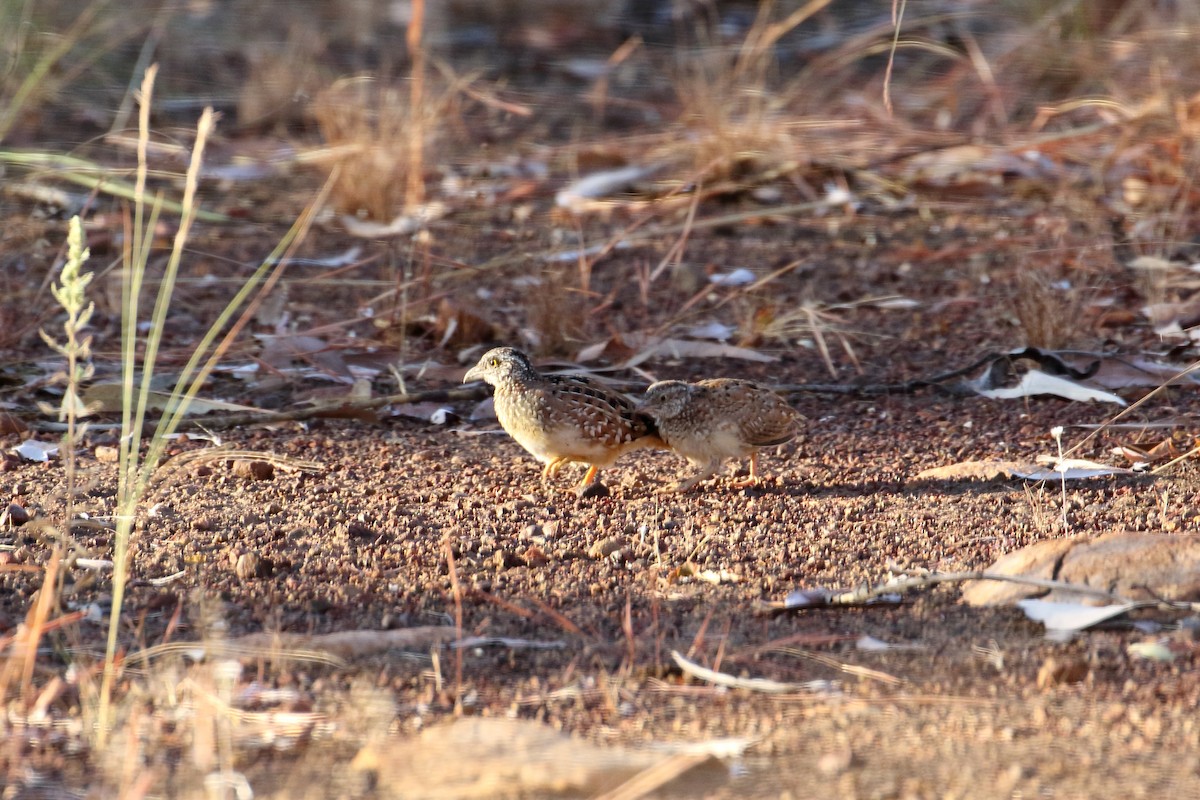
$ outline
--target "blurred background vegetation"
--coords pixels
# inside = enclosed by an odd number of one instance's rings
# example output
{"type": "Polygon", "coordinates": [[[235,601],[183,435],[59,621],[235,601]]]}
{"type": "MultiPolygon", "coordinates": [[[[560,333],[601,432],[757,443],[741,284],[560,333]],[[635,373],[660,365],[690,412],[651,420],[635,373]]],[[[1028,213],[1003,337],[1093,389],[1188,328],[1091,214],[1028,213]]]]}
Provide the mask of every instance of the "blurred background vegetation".
{"type": "MultiPolygon", "coordinates": [[[[149,63],[160,63],[158,116],[191,121],[209,103],[227,115],[226,127],[241,132],[312,128],[311,104],[322,89],[347,76],[370,74],[390,83],[407,75],[411,61],[405,34],[413,15],[413,0],[158,0],[5,0],[0,5],[0,131],[10,145],[68,146],[130,124],[130,95],[149,63]]],[[[1032,122],[1042,106],[1103,95],[1125,104],[1156,91],[1191,90],[1196,58],[1193,33],[1200,24],[1200,8],[1193,3],[1140,0],[910,0],[904,3],[856,0],[809,3],[781,0],[769,4],[777,21],[808,5],[813,15],[769,44],[776,69],[762,76],[775,89],[811,78],[795,96],[797,113],[836,109],[845,91],[877,93],[895,30],[893,13],[901,13],[894,79],[898,109],[908,118],[940,128],[999,134],[1007,124],[1032,122]]],[[[603,69],[587,59],[607,59],[634,36],[642,49],[608,90],[664,102],[663,117],[670,120],[678,71],[638,66],[655,57],[715,60],[741,45],[759,13],[759,3],[719,0],[435,0],[424,8],[423,40],[433,57],[457,73],[529,89],[568,82],[586,90],[603,69]]]]}

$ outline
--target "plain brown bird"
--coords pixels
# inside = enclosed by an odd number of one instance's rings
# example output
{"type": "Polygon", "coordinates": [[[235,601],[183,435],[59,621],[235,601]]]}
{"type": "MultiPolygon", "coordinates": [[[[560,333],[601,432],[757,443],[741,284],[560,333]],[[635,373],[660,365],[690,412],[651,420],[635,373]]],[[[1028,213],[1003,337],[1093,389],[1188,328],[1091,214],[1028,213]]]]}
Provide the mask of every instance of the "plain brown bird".
{"type": "Polygon", "coordinates": [[[735,486],[753,485],[760,481],[757,458],[759,448],[782,444],[795,437],[803,417],[780,396],[768,388],[747,380],[719,378],[690,383],[680,381],[661,381],[649,386],[639,408],[654,419],[660,438],[701,471],[671,487],[666,491],[686,491],[715,473],[726,459],[749,457],[749,477],[735,482],[735,486]]]}
{"type": "Polygon", "coordinates": [[[462,381],[482,380],[494,387],[494,406],[500,424],[522,447],[544,464],[543,479],[551,478],[566,462],[580,462],[590,465],[579,487],[584,488],[593,482],[600,468],[609,466],[624,453],[643,448],[668,449],[655,432],[653,421],[639,410],[629,398],[587,377],[568,375],[541,375],[524,353],[512,347],[490,349],[465,375],[462,381]]]}

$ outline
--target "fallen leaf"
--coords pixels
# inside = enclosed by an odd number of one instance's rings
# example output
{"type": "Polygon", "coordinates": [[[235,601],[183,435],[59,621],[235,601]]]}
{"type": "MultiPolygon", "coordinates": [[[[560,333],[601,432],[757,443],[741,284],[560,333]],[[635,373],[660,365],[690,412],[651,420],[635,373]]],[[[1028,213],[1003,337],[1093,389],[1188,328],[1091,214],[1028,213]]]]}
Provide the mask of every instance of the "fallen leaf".
{"type": "Polygon", "coordinates": [[[716,753],[741,752],[724,743],[719,751],[704,747],[680,748],[671,743],[653,750],[603,746],[569,736],[544,723],[521,719],[464,717],[445,724],[430,726],[415,737],[389,737],[365,746],[353,760],[351,769],[374,773],[377,785],[390,788],[381,797],[474,798],[591,797],[634,798],[659,795],[658,788],[670,788],[671,783],[693,769],[707,770],[702,775],[711,790],[728,778],[728,770],[714,760],[716,753]]]}
{"type": "Polygon", "coordinates": [[[1026,372],[1019,383],[1012,387],[992,389],[979,388],[975,390],[981,396],[993,399],[1014,399],[1042,395],[1052,395],[1079,402],[1088,402],[1095,401],[1112,403],[1121,406],[1127,406],[1126,401],[1116,395],[1034,369],[1026,372]]]}
{"type": "MultiPolygon", "coordinates": [[[[123,406],[123,385],[115,383],[99,383],[88,387],[84,394],[84,399],[88,406],[103,412],[120,412],[123,406]]],[[[261,409],[233,403],[196,397],[189,402],[185,411],[186,415],[200,415],[215,411],[226,412],[261,412],[261,409]]],[[[147,394],[147,408],[166,413],[173,413],[179,400],[172,400],[171,394],[164,392],[152,391],[147,394]]]]}
{"type": "Polygon", "coordinates": [[[716,273],[709,276],[710,283],[719,286],[742,286],[751,284],[756,280],[756,276],[751,270],[744,268],[739,268],[727,273],[716,273]]]}
{"type": "Polygon", "coordinates": [[[1175,660],[1176,655],[1164,642],[1137,642],[1131,643],[1126,647],[1129,654],[1138,658],[1167,663],[1175,660]]]}
{"type": "Polygon", "coordinates": [[[653,173],[655,169],[639,166],[629,166],[616,169],[600,171],[582,177],[560,190],[554,198],[557,206],[575,213],[582,213],[593,209],[602,204],[597,203],[596,199],[610,195],[653,173]]]}
{"type": "Polygon", "coordinates": [[[1070,633],[1085,629],[1124,614],[1140,605],[1136,603],[1113,604],[1104,606],[1087,605],[1075,603],[1047,601],[1035,599],[1024,599],[1016,603],[1030,620],[1042,623],[1048,632],[1070,633]]]}
{"type": "Polygon", "coordinates": [[[1001,477],[1008,478],[1020,471],[1028,469],[1032,466],[1029,462],[973,460],[923,470],[916,475],[917,479],[928,480],[976,479],[991,480],[1001,477]]]}
{"type": "Polygon", "coordinates": [[[693,358],[727,358],[769,363],[779,361],[778,357],[762,353],[752,349],[722,343],[688,340],[673,338],[656,338],[635,334],[624,336],[625,343],[637,349],[637,353],[623,364],[624,369],[634,367],[652,358],[661,357],[678,359],[693,358]]]}
{"type": "Polygon", "coordinates": [[[46,462],[59,454],[59,445],[32,439],[28,439],[12,450],[18,455],[26,460],[36,462],[46,462]]]}
{"type": "Polygon", "coordinates": [[[1120,474],[1130,474],[1132,470],[1083,459],[1060,459],[1055,456],[1042,455],[1037,457],[1037,462],[1049,465],[1048,468],[1038,468],[1013,471],[1014,476],[1029,480],[1039,481],[1050,480],[1076,480],[1120,474]]]}
{"type": "Polygon", "coordinates": [[[495,337],[495,331],[490,323],[478,315],[448,300],[443,298],[438,307],[434,331],[439,340],[439,347],[450,347],[459,349],[490,341],[495,337]]]}
{"type": "Polygon", "coordinates": [[[263,345],[258,359],[278,372],[293,372],[295,361],[302,361],[313,365],[329,376],[345,383],[354,383],[354,377],[350,369],[338,351],[331,348],[327,342],[319,337],[297,334],[259,335],[263,345]]]}
{"type": "Polygon", "coordinates": [[[445,204],[435,201],[419,208],[411,213],[399,215],[389,222],[381,223],[369,220],[363,220],[353,216],[345,215],[341,217],[342,226],[351,235],[370,239],[410,235],[424,228],[430,223],[446,215],[447,211],[445,204]]]}

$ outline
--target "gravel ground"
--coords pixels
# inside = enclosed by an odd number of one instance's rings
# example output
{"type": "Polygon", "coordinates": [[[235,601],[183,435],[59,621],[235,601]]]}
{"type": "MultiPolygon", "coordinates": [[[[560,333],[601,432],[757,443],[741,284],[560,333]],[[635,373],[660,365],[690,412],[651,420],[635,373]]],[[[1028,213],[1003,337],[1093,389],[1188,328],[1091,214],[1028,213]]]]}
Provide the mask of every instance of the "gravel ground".
{"type": "MultiPolygon", "coordinates": [[[[363,683],[396,713],[382,727],[409,734],[454,714],[456,701],[465,713],[537,719],[603,743],[648,744],[735,736],[754,741],[733,777],[713,781],[709,796],[968,797],[1190,796],[1200,789],[1195,646],[1178,632],[1160,634],[1187,644],[1185,655],[1169,663],[1133,659],[1124,647],[1151,637],[1128,628],[1088,633],[1067,644],[1051,643],[1015,609],[967,609],[950,586],[907,597],[901,606],[771,616],[757,605],[803,587],[840,587],[879,581],[896,565],[958,570],[984,567],[1004,552],[1059,533],[1060,487],[1013,483],[913,481],[908,476],[939,461],[1048,449],[1050,426],[1097,416],[1095,409],[1046,400],[1020,404],[921,396],[835,403],[809,395],[796,404],[813,421],[796,443],[762,457],[771,479],[759,488],[734,489],[719,480],[688,496],[662,496],[655,489],[675,478],[684,462],[667,454],[633,453],[602,474],[611,496],[577,499],[567,475],[556,485],[541,485],[538,465],[505,436],[399,421],[378,427],[326,420],[226,436],[238,448],[320,463],[317,473],[247,468],[226,459],[192,463],[154,490],[134,543],[133,579],[125,604],[131,641],[187,640],[265,631],[314,633],[452,623],[458,611],[445,551],[449,547],[458,571],[463,633],[553,643],[557,650],[485,645],[462,650],[461,683],[450,651],[440,653],[440,680],[428,651],[363,656],[339,667],[282,663],[262,675],[269,685],[296,689],[299,705],[340,719],[341,736],[298,744],[268,757],[243,752],[238,759],[260,791],[300,792],[292,764],[298,756],[308,796],[353,789],[334,744],[355,740],[344,717],[363,683]],[[788,681],[830,680],[825,688],[780,697],[714,689],[682,678],[669,657],[673,649],[732,674],[788,681]],[[1067,682],[1039,676],[1050,660],[1075,667],[1067,682]],[[907,648],[877,653],[855,645],[863,635],[907,648]],[[319,779],[308,773],[314,758],[328,767],[319,779]],[[150,581],[177,573],[183,576],[161,587],[150,581]]],[[[1070,487],[1067,519],[1075,531],[1191,529],[1199,477],[1187,465],[1168,483],[1109,477],[1070,487]]],[[[11,466],[4,481],[16,502],[51,517],[61,510],[62,471],[54,463],[11,466]]],[[[102,517],[113,512],[113,469],[83,454],[88,486],[75,509],[102,517]]],[[[8,571],[0,619],[10,628],[23,617],[37,582],[8,571]]],[[[104,602],[108,589],[85,570],[73,570],[62,592],[66,605],[104,602]]],[[[9,531],[9,565],[41,563],[45,542],[28,526],[9,531]]],[[[106,557],[111,537],[76,527],[80,555],[106,557]]],[[[101,626],[83,621],[72,637],[100,642],[101,626]]]]}

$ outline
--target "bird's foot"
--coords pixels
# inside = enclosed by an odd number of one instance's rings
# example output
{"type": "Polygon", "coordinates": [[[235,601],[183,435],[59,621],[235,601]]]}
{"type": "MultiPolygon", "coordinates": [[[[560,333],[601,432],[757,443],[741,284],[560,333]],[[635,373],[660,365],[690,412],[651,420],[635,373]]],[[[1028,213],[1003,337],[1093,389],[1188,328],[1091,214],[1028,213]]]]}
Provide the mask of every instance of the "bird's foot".
{"type": "Polygon", "coordinates": [[[669,486],[660,488],[658,491],[659,494],[676,494],[685,493],[691,490],[703,479],[699,476],[683,480],[669,486]]]}

